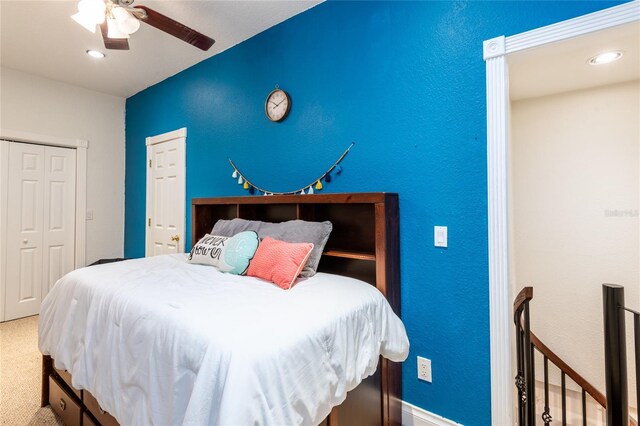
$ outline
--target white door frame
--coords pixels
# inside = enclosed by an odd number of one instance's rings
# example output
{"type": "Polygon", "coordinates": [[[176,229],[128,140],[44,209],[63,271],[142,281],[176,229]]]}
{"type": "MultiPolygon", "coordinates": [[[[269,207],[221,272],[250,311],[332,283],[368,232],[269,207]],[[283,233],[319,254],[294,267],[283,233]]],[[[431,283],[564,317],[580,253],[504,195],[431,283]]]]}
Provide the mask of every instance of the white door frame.
{"type": "MultiPolygon", "coordinates": [[[[149,165],[152,158],[152,145],[170,141],[177,139],[181,139],[182,146],[181,151],[185,157],[182,160],[184,178],[182,184],[182,195],[176,201],[179,205],[179,210],[182,211],[183,225],[183,229],[186,235],[186,148],[187,128],[185,127],[173,131],[158,135],[146,138],[147,153],[146,158],[146,215],[144,227],[145,229],[145,256],[150,256],[153,251],[151,235],[149,232],[149,226],[153,204],[150,196],[152,189],[152,170],[149,165]]],[[[184,252],[184,246],[185,236],[183,235],[178,242],[178,252],[184,252]]]]}
{"type": "Polygon", "coordinates": [[[488,229],[489,255],[491,402],[492,424],[513,425],[513,390],[514,386],[511,363],[511,353],[513,329],[511,305],[514,295],[510,294],[509,265],[508,191],[509,187],[508,153],[509,117],[508,69],[506,55],[631,22],[640,20],[640,2],[636,0],[604,10],[508,37],[500,36],[483,42],[484,59],[486,63],[487,125],[488,229]]]}
{"type": "MultiPolygon", "coordinates": [[[[76,139],[43,135],[0,128],[0,141],[29,143],[48,146],[55,146],[76,149],[76,175],[75,244],[74,267],[79,268],[85,266],[86,256],[86,197],[87,193],[86,182],[88,141],[83,139],[76,139]]],[[[7,235],[7,200],[8,192],[7,187],[8,175],[0,178],[0,235],[7,235]]],[[[0,243],[0,321],[4,321],[5,315],[4,308],[6,285],[6,271],[3,267],[6,263],[6,251],[0,243]]],[[[8,143],[2,142],[0,146],[0,169],[8,173],[8,151],[8,143]]]]}

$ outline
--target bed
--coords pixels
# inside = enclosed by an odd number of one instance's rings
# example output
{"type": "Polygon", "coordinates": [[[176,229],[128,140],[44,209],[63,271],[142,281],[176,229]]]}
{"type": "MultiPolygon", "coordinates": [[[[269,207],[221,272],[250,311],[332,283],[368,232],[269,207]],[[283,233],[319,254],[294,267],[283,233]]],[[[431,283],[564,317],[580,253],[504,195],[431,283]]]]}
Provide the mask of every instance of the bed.
{"type": "Polygon", "coordinates": [[[326,245],[316,276],[301,280],[288,293],[256,278],[229,276],[209,267],[188,264],[184,253],[80,269],[59,283],[57,312],[48,305],[41,319],[40,347],[43,352],[42,406],[50,403],[68,424],[117,424],[110,411],[127,423],[184,424],[253,424],[400,425],[401,415],[401,363],[408,353],[408,342],[400,321],[398,221],[398,195],[382,193],[283,196],[192,199],[192,243],[209,232],[218,220],[237,218],[275,222],[299,219],[310,221],[331,221],[334,228],[326,245]],[[126,400],[147,405],[132,411],[114,389],[125,383],[126,400]],[[138,329],[151,329],[156,335],[149,340],[142,339],[138,329]],[[167,293],[154,293],[145,276],[158,286],[169,289],[167,293]],[[327,352],[321,363],[309,354],[327,352]],[[206,304],[217,298],[226,302],[215,306],[206,304]],[[144,303],[136,302],[135,293],[144,294],[144,303]],[[361,308],[358,301],[368,299],[372,302],[361,308]],[[188,287],[178,278],[189,275],[188,287]],[[248,319],[250,312],[263,320],[248,319]],[[145,311],[155,304],[160,311],[145,311]],[[165,399],[167,404],[149,403],[165,399]],[[187,346],[186,354],[176,349],[187,346]]]}

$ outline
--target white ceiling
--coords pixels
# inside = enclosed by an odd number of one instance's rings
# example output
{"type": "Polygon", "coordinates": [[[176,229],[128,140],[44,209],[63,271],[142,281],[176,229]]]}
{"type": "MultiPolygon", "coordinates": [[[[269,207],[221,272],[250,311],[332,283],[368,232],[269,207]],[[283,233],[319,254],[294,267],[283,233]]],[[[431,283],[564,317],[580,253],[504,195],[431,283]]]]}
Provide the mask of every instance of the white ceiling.
{"type": "Polygon", "coordinates": [[[215,43],[209,51],[204,52],[176,38],[145,24],[129,39],[130,51],[105,50],[99,30],[94,35],[69,18],[77,11],[77,1],[57,0],[34,1],[22,0],[0,0],[0,65],[10,68],[118,96],[128,97],[187,68],[235,45],[281,22],[318,4],[322,0],[270,1],[266,0],[252,1],[174,1],[140,0],[133,3],[147,6],[180,22],[214,39],[215,43]],[[106,53],[107,57],[100,60],[94,59],[85,54],[86,49],[95,49],[106,53]]]}
{"type": "Polygon", "coordinates": [[[511,100],[517,100],[535,97],[640,79],[640,22],[631,23],[590,34],[551,44],[508,56],[509,72],[509,88],[511,100]],[[621,50],[625,52],[621,59],[609,64],[594,66],[587,63],[588,59],[600,53],[613,50],[621,50]]]}

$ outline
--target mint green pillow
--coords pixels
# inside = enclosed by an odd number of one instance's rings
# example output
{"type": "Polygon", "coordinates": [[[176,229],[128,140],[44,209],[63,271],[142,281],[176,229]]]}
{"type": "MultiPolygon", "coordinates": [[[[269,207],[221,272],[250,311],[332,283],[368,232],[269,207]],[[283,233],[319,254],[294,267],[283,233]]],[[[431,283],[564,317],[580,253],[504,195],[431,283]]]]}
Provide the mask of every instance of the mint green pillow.
{"type": "Polygon", "coordinates": [[[190,263],[209,265],[218,267],[223,272],[239,275],[244,275],[248,268],[250,260],[253,258],[259,243],[259,239],[257,233],[253,231],[243,231],[231,237],[226,237],[207,234],[197,243],[193,247],[189,256],[190,263]]]}

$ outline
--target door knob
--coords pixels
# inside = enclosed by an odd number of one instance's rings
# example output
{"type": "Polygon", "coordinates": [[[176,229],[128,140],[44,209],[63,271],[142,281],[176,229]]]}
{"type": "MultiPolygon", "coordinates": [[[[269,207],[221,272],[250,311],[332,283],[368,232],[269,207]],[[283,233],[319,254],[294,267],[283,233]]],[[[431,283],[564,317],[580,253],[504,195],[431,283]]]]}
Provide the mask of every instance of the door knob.
{"type": "Polygon", "coordinates": [[[178,242],[180,238],[178,234],[177,234],[171,237],[172,242],[173,241],[174,241],[178,242]]]}
{"type": "Polygon", "coordinates": [[[27,239],[23,239],[22,242],[23,244],[27,244],[28,242],[28,240],[27,239]]]}

